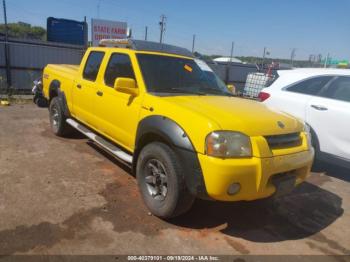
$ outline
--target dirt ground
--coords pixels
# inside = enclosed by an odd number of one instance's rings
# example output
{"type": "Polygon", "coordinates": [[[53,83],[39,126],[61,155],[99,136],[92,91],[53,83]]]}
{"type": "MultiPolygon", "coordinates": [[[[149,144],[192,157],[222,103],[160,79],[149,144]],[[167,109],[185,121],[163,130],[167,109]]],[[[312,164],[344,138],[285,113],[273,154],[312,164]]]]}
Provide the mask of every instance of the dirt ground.
{"type": "Polygon", "coordinates": [[[135,180],[128,167],[124,166],[85,138],[78,135],[68,139],[54,137],[49,128],[47,109],[40,109],[31,104],[0,107],[0,254],[211,254],[350,254],[350,171],[333,166],[323,164],[300,186],[291,194],[277,200],[274,206],[268,201],[229,203],[211,202],[198,200],[190,212],[182,217],[167,221],[163,221],[149,214],[140,197],[135,180]]]}

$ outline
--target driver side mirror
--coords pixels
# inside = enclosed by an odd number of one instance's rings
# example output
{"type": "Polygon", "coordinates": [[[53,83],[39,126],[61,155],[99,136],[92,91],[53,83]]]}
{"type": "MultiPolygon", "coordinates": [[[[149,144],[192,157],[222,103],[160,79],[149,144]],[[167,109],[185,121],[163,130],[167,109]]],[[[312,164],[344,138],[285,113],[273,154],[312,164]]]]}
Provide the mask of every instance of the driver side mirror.
{"type": "Polygon", "coordinates": [[[138,96],[139,92],[139,89],[137,88],[135,79],[129,78],[120,77],[116,79],[114,83],[114,89],[117,91],[124,93],[129,94],[133,96],[138,96]]]}

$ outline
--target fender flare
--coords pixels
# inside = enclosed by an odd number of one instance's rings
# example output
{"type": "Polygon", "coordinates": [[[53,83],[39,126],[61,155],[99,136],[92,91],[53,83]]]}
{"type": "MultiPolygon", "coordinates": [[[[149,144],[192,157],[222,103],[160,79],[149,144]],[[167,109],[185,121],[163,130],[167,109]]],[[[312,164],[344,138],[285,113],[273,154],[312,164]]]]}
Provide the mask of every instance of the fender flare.
{"type": "Polygon", "coordinates": [[[174,150],[183,166],[186,185],[190,193],[200,198],[209,199],[206,189],[202,172],[197,153],[189,137],[182,127],[174,121],[164,116],[158,115],[152,115],[141,120],[138,126],[135,143],[135,148],[133,160],[133,171],[136,172],[136,164],[138,156],[143,147],[149,142],[160,141],[166,143],[174,150]]]}
{"type": "Polygon", "coordinates": [[[67,105],[67,102],[65,94],[60,88],[61,84],[59,80],[54,80],[50,83],[49,90],[49,100],[50,102],[52,98],[56,96],[58,97],[58,100],[63,110],[65,117],[69,118],[70,116],[70,112],[67,105]],[[53,94],[55,95],[52,95],[53,94]]]}

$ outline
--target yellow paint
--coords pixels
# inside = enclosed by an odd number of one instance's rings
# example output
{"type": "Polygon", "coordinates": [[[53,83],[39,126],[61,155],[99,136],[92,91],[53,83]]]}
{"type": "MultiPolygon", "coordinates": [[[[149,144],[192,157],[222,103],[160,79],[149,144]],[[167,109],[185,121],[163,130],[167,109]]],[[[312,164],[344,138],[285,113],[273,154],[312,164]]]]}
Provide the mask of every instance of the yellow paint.
{"type": "Polygon", "coordinates": [[[188,65],[186,63],[184,66],[184,69],[188,71],[188,72],[192,72],[193,69],[191,69],[193,68],[188,65]]]}
{"type": "Polygon", "coordinates": [[[0,104],[3,106],[9,106],[10,104],[10,102],[6,100],[1,100],[0,104]]]}
{"type": "Polygon", "coordinates": [[[307,138],[303,130],[303,124],[296,119],[288,115],[273,111],[259,102],[232,97],[184,95],[161,97],[147,92],[140,68],[136,57],[136,53],[143,53],[192,59],[193,58],[154,52],[142,52],[129,49],[117,48],[94,47],[89,49],[82,60],[82,66],[60,65],[49,65],[45,68],[43,82],[45,97],[49,98],[49,85],[55,79],[61,81],[61,90],[65,93],[68,107],[73,117],[84,123],[93,129],[131,152],[135,150],[135,140],[138,124],[143,118],[153,115],[160,115],[170,118],[183,128],[189,137],[198,155],[207,190],[210,196],[216,199],[225,201],[250,200],[266,197],[272,194],[275,190],[274,186],[268,182],[269,176],[294,169],[298,177],[297,183],[302,182],[310,171],[314,153],[307,143],[307,138]],[[214,158],[205,154],[205,141],[207,134],[217,130],[229,130],[241,132],[249,136],[252,144],[253,156],[249,158],[224,159],[214,158]],[[130,94],[118,91],[104,83],[104,73],[110,57],[114,53],[129,54],[135,74],[137,92],[130,94]],[[271,150],[263,136],[300,132],[302,143],[295,147],[271,150]],[[92,82],[82,78],[82,74],[87,57],[91,51],[101,51],[105,53],[96,81],[92,82]],[[233,197],[226,194],[228,186],[234,182],[240,182],[243,189],[233,197]],[[286,127],[282,129],[277,125],[277,121],[282,121],[286,127]],[[102,92],[103,96],[96,95],[97,92],[102,92]],[[153,111],[147,110],[153,107],[153,111]]]}

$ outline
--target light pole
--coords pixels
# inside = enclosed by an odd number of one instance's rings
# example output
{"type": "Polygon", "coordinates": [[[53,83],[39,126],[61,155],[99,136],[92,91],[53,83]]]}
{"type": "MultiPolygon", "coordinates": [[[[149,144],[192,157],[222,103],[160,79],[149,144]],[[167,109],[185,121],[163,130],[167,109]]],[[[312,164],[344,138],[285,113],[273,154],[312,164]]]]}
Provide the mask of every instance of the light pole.
{"type": "Polygon", "coordinates": [[[294,59],[295,58],[296,48],[293,48],[291,52],[291,60],[290,58],[291,62],[291,67],[293,67],[294,59]]]}
{"type": "Polygon", "coordinates": [[[147,41],[148,33],[148,26],[146,26],[145,29],[145,41],[147,41]]]}
{"type": "Polygon", "coordinates": [[[235,42],[232,42],[231,48],[230,59],[231,64],[233,59],[233,54],[235,42]]]}
{"type": "Polygon", "coordinates": [[[192,47],[192,53],[194,53],[195,41],[196,37],[195,33],[193,36],[192,47]]]}

